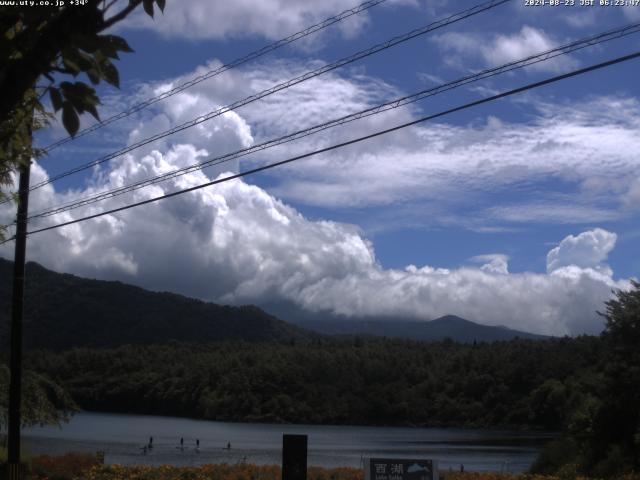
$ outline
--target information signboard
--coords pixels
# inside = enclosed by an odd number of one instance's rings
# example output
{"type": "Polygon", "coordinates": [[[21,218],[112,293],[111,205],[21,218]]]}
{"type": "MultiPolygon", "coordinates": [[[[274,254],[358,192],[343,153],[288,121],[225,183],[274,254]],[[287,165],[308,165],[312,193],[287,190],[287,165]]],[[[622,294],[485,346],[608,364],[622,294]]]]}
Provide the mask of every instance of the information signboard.
{"type": "Polygon", "coordinates": [[[438,480],[437,462],[433,460],[419,459],[393,458],[365,458],[365,480],[438,480]]]}

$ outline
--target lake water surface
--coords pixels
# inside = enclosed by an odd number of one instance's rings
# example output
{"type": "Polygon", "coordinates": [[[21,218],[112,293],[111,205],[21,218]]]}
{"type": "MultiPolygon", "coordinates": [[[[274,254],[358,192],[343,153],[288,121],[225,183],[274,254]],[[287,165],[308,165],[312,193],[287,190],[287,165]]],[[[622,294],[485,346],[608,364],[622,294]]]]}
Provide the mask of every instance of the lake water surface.
{"type": "Polygon", "coordinates": [[[169,417],[95,413],[78,413],[69,423],[61,427],[34,427],[23,430],[25,447],[32,453],[62,454],[69,451],[88,452],[105,451],[105,463],[134,464],[152,464],[197,465],[209,463],[230,463],[281,464],[282,433],[308,434],[308,465],[328,467],[348,466],[360,468],[363,457],[407,457],[438,459],[440,469],[459,469],[462,463],[466,471],[507,471],[515,473],[525,471],[530,467],[542,445],[554,434],[493,430],[342,426],[249,424],[216,422],[169,417]],[[154,448],[146,454],[141,447],[148,442],[152,435],[154,448]],[[180,449],[180,438],[184,438],[184,448],[180,449]],[[200,440],[200,449],[196,449],[196,439],[200,440]],[[231,449],[224,448],[230,443],[231,449]]]}

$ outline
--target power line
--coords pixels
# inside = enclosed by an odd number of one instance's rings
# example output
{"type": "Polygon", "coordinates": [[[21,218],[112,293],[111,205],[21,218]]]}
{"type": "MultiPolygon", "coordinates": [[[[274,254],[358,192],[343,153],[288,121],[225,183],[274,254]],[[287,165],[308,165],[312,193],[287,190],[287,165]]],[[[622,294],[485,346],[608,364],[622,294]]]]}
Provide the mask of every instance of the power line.
{"type": "Polygon", "coordinates": [[[230,153],[216,157],[156,176],[80,199],[73,200],[33,214],[28,219],[41,218],[57,214],[121,195],[141,188],[172,179],[203,168],[221,164],[256,152],[261,151],[318,133],[327,129],[390,110],[484,79],[549,60],[581,49],[640,32],[640,22],[581,39],[553,49],[471,75],[391,101],[335,119],[230,153]]]}
{"type": "Polygon", "coordinates": [[[263,47],[231,62],[220,66],[192,79],[161,94],[138,103],[129,108],[98,123],[81,130],[73,137],[69,136],[55,142],[44,148],[47,153],[56,148],[73,140],[86,135],[112,123],[129,116],[147,107],[183,91],[201,82],[214,77],[226,71],[256,59],[264,55],[296,41],[352,16],[367,10],[388,0],[368,0],[353,8],[349,9],[298,32],[263,47]]]}
{"type": "Polygon", "coordinates": [[[149,199],[73,220],[27,232],[28,235],[51,230],[126,210],[201,189],[210,186],[239,178],[270,169],[299,160],[347,146],[399,130],[430,120],[509,96],[590,72],[640,57],[640,51],[634,53],[560,75],[552,77],[472,102],[427,116],[390,128],[378,131],[371,134],[293,157],[267,165],[259,167],[227,177],[215,180],[196,186],[149,199]]]}
{"type": "Polygon", "coordinates": [[[445,18],[391,39],[327,65],[323,66],[265,90],[186,122],[160,133],[150,137],[93,161],[73,168],[34,185],[29,189],[31,191],[76,173],[89,169],[120,156],[145,145],[192,127],[240,107],[264,98],[272,94],[326,73],[414,38],[488,10],[489,10],[512,0],[491,0],[445,18]]]}

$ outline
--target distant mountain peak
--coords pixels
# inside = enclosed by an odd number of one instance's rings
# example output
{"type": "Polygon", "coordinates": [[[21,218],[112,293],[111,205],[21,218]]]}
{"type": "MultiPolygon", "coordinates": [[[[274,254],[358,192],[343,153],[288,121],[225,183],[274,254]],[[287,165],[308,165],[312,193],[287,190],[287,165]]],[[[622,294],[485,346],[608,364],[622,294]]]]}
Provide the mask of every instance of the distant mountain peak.
{"type": "Polygon", "coordinates": [[[472,322],[461,317],[454,315],[445,315],[428,321],[426,322],[433,323],[446,323],[473,324],[477,324],[474,322],[472,322]]]}
{"type": "Polygon", "coordinates": [[[368,318],[348,319],[342,318],[338,319],[328,316],[324,319],[305,320],[296,323],[305,328],[329,335],[363,335],[410,339],[424,341],[440,341],[448,338],[461,343],[506,341],[516,338],[531,339],[544,339],[549,337],[511,329],[503,326],[492,326],[480,324],[455,315],[445,315],[429,321],[398,319],[386,317],[382,319],[368,318]]]}
{"type": "MultiPolygon", "coordinates": [[[[282,313],[273,315],[254,305],[236,307],[213,304],[167,292],[154,292],[116,281],[91,280],[73,275],[54,272],[35,262],[28,262],[25,311],[25,339],[27,347],[61,349],[83,346],[92,347],[110,347],[127,344],[159,344],[173,341],[203,343],[230,341],[289,344],[315,342],[324,335],[360,335],[410,339],[422,341],[439,341],[448,338],[458,342],[506,341],[515,338],[542,339],[546,337],[499,326],[482,325],[455,315],[447,315],[428,321],[388,317],[351,319],[324,314],[311,315],[307,312],[284,309],[294,313],[284,316],[290,323],[280,320],[282,313]]],[[[8,316],[10,302],[12,262],[0,258],[0,340],[7,342],[8,316]]]]}

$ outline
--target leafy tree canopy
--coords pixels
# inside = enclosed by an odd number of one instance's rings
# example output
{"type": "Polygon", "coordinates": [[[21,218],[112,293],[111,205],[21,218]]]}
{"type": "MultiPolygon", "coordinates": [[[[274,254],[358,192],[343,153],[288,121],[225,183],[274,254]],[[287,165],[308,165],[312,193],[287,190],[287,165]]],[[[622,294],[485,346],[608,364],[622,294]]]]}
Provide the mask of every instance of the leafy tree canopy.
{"type": "MultiPolygon", "coordinates": [[[[79,115],[87,112],[99,121],[97,107],[101,103],[93,86],[103,81],[119,88],[119,73],[113,62],[121,52],[133,52],[124,38],[104,32],[125,18],[140,5],[153,17],[155,5],[163,12],[166,0],[130,0],[126,3],[118,0],[88,0],[84,5],[60,7],[8,6],[0,7],[0,189],[12,183],[11,172],[43,153],[32,147],[32,131],[45,125],[53,115],[42,103],[47,94],[54,112],[61,111],[63,124],[69,135],[75,135],[80,127],[79,115]],[[86,76],[90,84],[83,81],[86,76]]],[[[66,412],[73,409],[73,402],[60,387],[43,376],[27,372],[24,379],[23,402],[24,420],[27,424],[56,423],[66,418],[66,412]]],[[[8,386],[8,369],[3,364],[0,368],[0,386],[8,386]]],[[[0,388],[0,411],[7,404],[6,391],[0,388]]],[[[6,423],[6,418],[0,416],[0,427],[6,423]]],[[[0,190],[0,200],[6,198],[6,193],[0,190]]],[[[4,234],[0,227],[0,240],[4,234]]]]}
{"type": "Polygon", "coordinates": [[[606,302],[606,311],[602,314],[606,321],[605,337],[609,339],[619,353],[632,354],[637,354],[640,343],[640,282],[631,279],[633,288],[629,291],[617,291],[616,298],[606,302]]]}
{"type": "MultiPolygon", "coordinates": [[[[39,374],[30,370],[26,370],[23,380],[23,395],[21,409],[21,417],[23,426],[51,424],[59,424],[67,421],[72,413],[79,409],[65,389],[45,375],[39,374]]],[[[8,392],[10,372],[5,364],[0,363],[0,429],[6,429],[8,425],[8,392]]]]}
{"type": "MultiPolygon", "coordinates": [[[[125,18],[141,4],[146,13],[153,16],[155,5],[163,12],[166,0],[129,0],[127,4],[116,0],[87,0],[86,5],[59,7],[31,7],[9,6],[0,7],[0,187],[11,183],[10,173],[43,152],[32,149],[31,140],[32,130],[42,127],[51,117],[42,102],[48,95],[54,112],[61,111],[63,124],[69,135],[75,135],[80,127],[79,115],[86,112],[99,120],[97,106],[101,103],[93,86],[103,81],[119,88],[119,73],[113,62],[121,52],[133,52],[123,37],[105,33],[108,29],[125,18]],[[90,82],[85,84],[84,77],[90,82]]],[[[0,191],[0,197],[7,195],[0,191]]]]}
{"type": "MultiPolygon", "coordinates": [[[[580,387],[581,395],[572,401],[564,438],[549,446],[540,457],[534,469],[538,473],[560,473],[574,469],[577,473],[600,477],[614,477],[627,472],[640,470],[640,282],[632,281],[632,289],[615,291],[615,298],[605,302],[606,308],[602,315],[605,319],[605,329],[602,335],[604,354],[596,366],[598,373],[580,387]]],[[[562,392],[554,386],[554,395],[559,396],[562,392]]]]}

